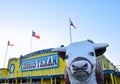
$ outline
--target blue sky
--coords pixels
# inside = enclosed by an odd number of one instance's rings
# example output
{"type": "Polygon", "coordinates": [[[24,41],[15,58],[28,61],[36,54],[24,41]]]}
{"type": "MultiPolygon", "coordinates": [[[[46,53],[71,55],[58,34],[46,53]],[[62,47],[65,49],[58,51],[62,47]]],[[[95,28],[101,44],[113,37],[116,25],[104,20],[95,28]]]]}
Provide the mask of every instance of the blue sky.
{"type": "Polygon", "coordinates": [[[7,62],[9,58],[18,57],[22,54],[23,55],[24,55],[30,52],[30,50],[31,34],[33,29],[36,33],[40,34],[41,38],[39,40],[35,38],[33,38],[32,43],[32,52],[35,51],[43,49],[50,48],[58,47],[63,44],[67,46],[70,42],[69,35],[69,17],[77,28],[76,30],[72,28],[72,36],[73,42],[78,41],[87,40],[85,39],[90,39],[97,43],[108,43],[109,45],[105,54],[106,56],[113,64],[118,65],[120,64],[119,60],[120,60],[119,54],[120,46],[120,38],[119,40],[120,32],[119,30],[120,26],[120,10],[119,12],[120,6],[120,1],[118,0],[66,0],[1,0],[0,3],[0,48],[1,56],[0,54],[1,63],[0,67],[3,67],[3,63],[5,55],[7,45],[7,41],[9,40],[16,45],[14,47],[10,46],[9,45],[7,56],[6,65],[7,67],[7,62]]]}

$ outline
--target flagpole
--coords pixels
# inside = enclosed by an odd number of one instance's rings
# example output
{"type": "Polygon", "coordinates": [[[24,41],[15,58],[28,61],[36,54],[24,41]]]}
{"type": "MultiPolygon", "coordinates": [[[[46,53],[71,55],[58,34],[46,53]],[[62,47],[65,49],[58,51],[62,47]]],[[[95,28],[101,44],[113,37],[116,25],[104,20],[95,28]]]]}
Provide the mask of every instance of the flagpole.
{"type": "MultiPolygon", "coordinates": [[[[3,68],[5,68],[6,58],[7,57],[7,53],[8,53],[8,43],[7,43],[7,48],[6,47],[5,58],[4,58],[4,64],[3,64],[3,68]]],[[[2,72],[2,77],[3,77],[3,72],[2,72]]],[[[5,71],[3,70],[3,71],[5,71]]],[[[8,41],[9,42],[9,41],[8,41]]]]}
{"type": "Polygon", "coordinates": [[[69,22],[70,34],[70,43],[72,43],[72,37],[71,28],[71,24],[70,26],[71,22],[71,19],[69,17],[69,22]]]}
{"type": "MultiPolygon", "coordinates": [[[[30,49],[29,53],[31,53],[32,49],[32,44],[33,34],[33,30],[32,32],[30,45],[30,49]]],[[[30,72],[28,68],[28,72],[27,83],[29,82],[29,78],[30,72]]]]}
{"type": "MultiPolygon", "coordinates": [[[[7,45],[6,51],[5,55],[3,68],[5,67],[5,64],[8,51],[8,43],[7,45]]],[[[9,41],[8,40],[8,42],[9,42],[9,41]]]]}
{"type": "MultiPolygon", "coordinates": [[[[32,46],[33,34],[33,30],[32,32],[30,45],[30,52],[29,52],[30,54],[32,50],[32,46]]],[[[30,72],[28,68],[28,72],[27,83],[29,82],[29,78],[30,72]]]]}
{"type": "MultiPolygon", "coordinates": [[[[32,50],[32,43],[33,35],[31,37],[30,49],[30,54],[32,50]]],[[[33,33],[33,31],[31,32],[33,33]]]]}

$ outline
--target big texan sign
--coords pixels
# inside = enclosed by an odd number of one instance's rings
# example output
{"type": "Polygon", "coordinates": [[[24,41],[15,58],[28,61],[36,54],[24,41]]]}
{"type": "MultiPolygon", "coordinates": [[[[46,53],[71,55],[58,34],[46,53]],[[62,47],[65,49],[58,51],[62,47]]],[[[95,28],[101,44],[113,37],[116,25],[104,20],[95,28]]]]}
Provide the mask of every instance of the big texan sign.
{"type": "Polygon", "coordinates": [[[41,69],[52,68],[58,67],[58,55],[56,54],[51,55],[47,56],[36,58],[25,60],[24,58],[21,63],[21,69],[22,71],[33,70],[41,69]]]}

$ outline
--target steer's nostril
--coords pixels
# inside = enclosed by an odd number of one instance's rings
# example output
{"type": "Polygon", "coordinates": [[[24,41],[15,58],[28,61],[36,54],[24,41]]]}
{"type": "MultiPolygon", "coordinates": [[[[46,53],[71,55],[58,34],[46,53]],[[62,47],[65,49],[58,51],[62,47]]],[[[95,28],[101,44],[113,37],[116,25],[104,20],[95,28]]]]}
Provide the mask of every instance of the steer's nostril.
{"type": "Polygon", "coordinates": [[[72,67],[75,67],[75,65],[72,65],[72,67]]]}
{"type": "Polygon", "coordinates": [[[83,66],[86,67],[87,67],[87,63],[83,66]]]}
{"type": "Polygon", "coordinates": [[[79,67],[78,67],[73,64],[72,65],[72,69],[76,71],[77,70],[79,70],[79,67]]]}
{"type": "Polygon", "coordinates": [[[78,65],[72,64],[72,69],[76,71],[81,70],[86,70],[88,68],[88,64],[86,63],[82,64],[80,64],[78,65]]]}
{"type": "Polygon", "coordinates": [[[88,65],[87,62],[82,68],[83,70],[87,69],[88,65]]]}

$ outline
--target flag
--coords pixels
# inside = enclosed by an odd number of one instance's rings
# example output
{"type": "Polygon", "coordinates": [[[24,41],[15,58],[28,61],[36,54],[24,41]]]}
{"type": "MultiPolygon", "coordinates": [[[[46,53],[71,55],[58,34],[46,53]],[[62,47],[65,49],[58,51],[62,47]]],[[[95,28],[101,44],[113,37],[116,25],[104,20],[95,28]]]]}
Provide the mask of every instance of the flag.
{"type": "Polygon", "coordinates": [[[70,25],[73,26],[74,29],[76,29],[76,27],[71,20],[70,18],[70,25]]]}
{"type": "Polygon", "coordinates": [[[38,39],[40,38],[40,35],[38,34],[35,33],[37,32],[32,31],[32,36],[38,39]]]}
{"type": "Polygon", "coordinates": [[[12,42],[11,44],[9,40],[8,42],[8,46],[14,46],[14,44],[12,42]]]}

